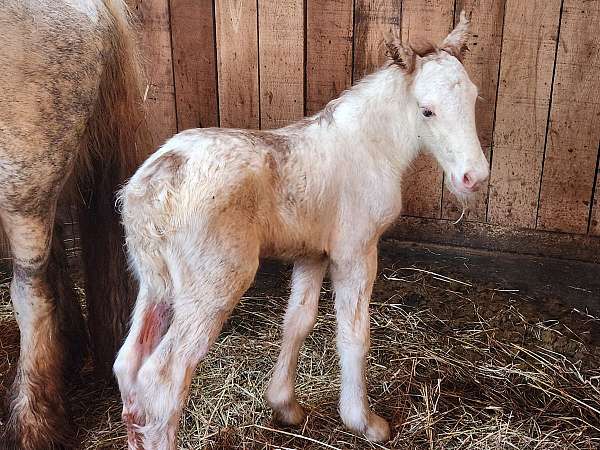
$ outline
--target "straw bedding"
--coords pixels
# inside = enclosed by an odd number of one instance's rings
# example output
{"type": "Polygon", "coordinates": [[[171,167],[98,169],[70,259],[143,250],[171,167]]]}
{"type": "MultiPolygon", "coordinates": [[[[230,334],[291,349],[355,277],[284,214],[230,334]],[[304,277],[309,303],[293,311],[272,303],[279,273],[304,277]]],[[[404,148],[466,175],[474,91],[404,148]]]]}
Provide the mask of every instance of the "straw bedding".
{"type": "MultiPolygon", "coordinates": [[[[280,326],[288,293],[289,268],[268,264],[241,302],[212,351],[195,375],[180,430],[181,448],[248,449],[292,448],[315,449],[331,448],[348,449],[376,448],[413,449],[469,448],[474,449],[591,449],[600,447],[600,320],[593,315],[568,308],[555,298],[534,298],[489,287],[485,281],[453,278],[450,271],[441,272],[434,267],[404,267],[392,244],[385,244],[371,308],[372,341],[369,362],[370,399],[372,407],[391,422],[394,439],[382,445],[372,444],[345,431],[336,412],[339,375],[335,350],[335,322],[330,284],[324,283],[317,325],[301,351],[297,385],[298,398],[308,411],[308,419],[300,428],[284,428],[274,423],[262,396],[277,355],[280,326]]],[[[70,396],[82,449],[124,448],[125,431],[119,420],[120,406],[116,389],[95,382],[89,370],[83,372],[80,384],[71,388],[70,396]]],[[[9,371],[17,356],[18,337],[8,300],[6,279],[0,295],[0,395],[8,388],[9,371]]]]}

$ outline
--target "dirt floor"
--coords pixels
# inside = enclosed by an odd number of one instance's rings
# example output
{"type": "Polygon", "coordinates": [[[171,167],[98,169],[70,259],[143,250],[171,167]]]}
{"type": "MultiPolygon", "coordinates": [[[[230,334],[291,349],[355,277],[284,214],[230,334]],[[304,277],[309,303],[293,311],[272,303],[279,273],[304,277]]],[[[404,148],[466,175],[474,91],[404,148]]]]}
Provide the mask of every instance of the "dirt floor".
{"type": "MultiPolygon", "coordinates": [[[[377,446],[344,430],[337,414],[338,370],[335,349],[332,293],[328,282],[323,287],[318,323],[302,349],[297,386],[299,399],[309,414],[301,428],[283,428],[274,423],[262,397],[278,351],[278,339],[289,286],[289,267],[265,262],[253,288],[246,294],[206,361],[198,368],[181,425],[179,447],[224,449],[321,448],[357,449],[370,448],[417,449],[471,448],[476,449],[600,449],[600,265],[495,254],[385,241],[381,246],[380,269],[372,300],[372,348],[369,360],[370,401],[373,408],[392,423],[393,441],[377,446]]],[[[69,394],[81,449],[123,448],[126,433],[119,420],[120,406],[116,389],[95,382],[88,370],[69,394]]],[[[5,394],[18,352],[18,333],[11,314],[5,282],[0,299],[0,394],[5,394]]]]}

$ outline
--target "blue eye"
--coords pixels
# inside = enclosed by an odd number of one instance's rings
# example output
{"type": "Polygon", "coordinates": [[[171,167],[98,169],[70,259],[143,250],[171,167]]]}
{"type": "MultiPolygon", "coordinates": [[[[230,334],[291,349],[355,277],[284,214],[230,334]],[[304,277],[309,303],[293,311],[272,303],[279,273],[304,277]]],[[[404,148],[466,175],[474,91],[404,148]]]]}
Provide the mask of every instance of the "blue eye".
{"type": "Polygon", "coordinates": [[[423,116],[428,117],[430,117],[434,115],[434,114],[431,110],[427,109],[423,109],[422,112],[423,116]]]}

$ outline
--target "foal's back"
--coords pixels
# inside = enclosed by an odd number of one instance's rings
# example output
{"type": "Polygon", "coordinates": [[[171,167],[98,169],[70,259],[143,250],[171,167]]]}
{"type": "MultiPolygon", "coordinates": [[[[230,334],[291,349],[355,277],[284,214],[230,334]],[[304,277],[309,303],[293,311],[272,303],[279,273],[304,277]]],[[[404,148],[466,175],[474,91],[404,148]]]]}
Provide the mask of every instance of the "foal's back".
{"type": "Polygon", "coordinates": [[[313,175],[306,169],[310,148],[300,135],[280,130],[270,131],[223,129],[188,129],[173,137],[142,166],[122,191],[123,209],[125,224],[150,220],[165,236],[174,235],[181,230],[182,225],[199,233],[214,233],[217,228],[231,229],[236,223],[243,223],[257,242],[262,256],[292,257],[324,253],[323,217],[317,213],[314,195],[310,193],[313,175]]]}

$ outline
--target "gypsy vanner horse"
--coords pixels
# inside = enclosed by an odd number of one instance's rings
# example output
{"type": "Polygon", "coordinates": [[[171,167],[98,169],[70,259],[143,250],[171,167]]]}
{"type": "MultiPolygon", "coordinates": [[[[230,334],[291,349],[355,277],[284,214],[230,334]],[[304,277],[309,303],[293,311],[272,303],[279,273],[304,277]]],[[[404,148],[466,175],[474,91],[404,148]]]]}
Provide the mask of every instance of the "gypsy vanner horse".
{"type": "Polygon", "coordinates": [[[8,416],[0,432],[0,448],[36,449],[57,448],[69,445],[69,430],[63,395],[65,378],[79,370],[87,347],[88,335],[68,271],[57,212],[64,205],[78,204],[91,348],[99,372],[108,374],[129,317],[133,287],[127,273],[122,241],[122,231],[114,204],[114,192],[143,159],[147,134],[142,108],[143,85],[130,15],[122,0],[0,0],[0,220],[12,253],[12,271],[11,297],[20,333],[20,354],[15,378],[8,397],[8,416]]]}
{"type": "Polygon", "coordinates": [[[391,37],[387,41],[389,61],[329,104],[322,112],[281,129],[265,131],[214,128],[189,130],[179,133],[148,158],[120,192],[128,255],[140,286],[129,334],[113,366],[123,399],[123,419],[127,425],[130,450],[175,450],[178,425],[194,370],[215,342],[222,326],[254,278],[261,257],[275,257],[294,261],[290,302],[284,319],[281,351],[265,396],[278,420],[289,425],[300,425],[306,416],[295,395],[295,376],[300,347],[314,325],[324,273],[329,270],[335,293],[338,350],[341,370],[340,415],[347,428],[373,441],[386,441],[391,431],[387,421],[369,407],[365,371],[369,340],[369,303],[377,265],[377,243],[384,230],[392,224],[401,211],[401,191],[404,173],[421,149],[431,152],[444,170],[448,187],[462,202],[488,178],[489,166],[478,140],[475,123],[476,88],[460,61],[468,37],[469,17],[462,12],[460,22],[438,47],[412,48],[391,37]]]}

